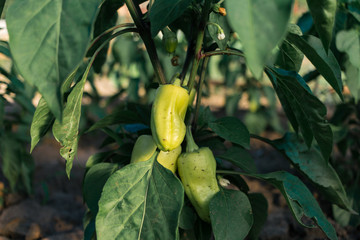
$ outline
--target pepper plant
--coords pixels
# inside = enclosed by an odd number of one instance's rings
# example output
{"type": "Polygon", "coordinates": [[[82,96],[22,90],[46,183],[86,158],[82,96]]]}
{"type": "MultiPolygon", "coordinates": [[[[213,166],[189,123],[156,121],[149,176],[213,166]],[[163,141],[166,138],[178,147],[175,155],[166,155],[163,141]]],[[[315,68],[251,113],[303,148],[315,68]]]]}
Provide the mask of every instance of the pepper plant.
{"type": "MultiPolygon", "coordinates": [[[[319,227],[329,239],[337,239],[337,235],[308,188],[295,174],[282,170],[266,173],[259,173],[249,153],[251,138],[259,139],[269,144],[284,155],[299,173],[330,202],[351,213],[355,213],[348,199],[338,175],[329,162],[332,153],[333,137],[332,129],[326,119],[327,108],[314,94],[299,72],[305,55],[342,100],[343,85],[339,63],[333,52],[333,32],[337,7],[337,0],[307,0],[311,22],[314,30],[307,35],[298,25],[291,22],[294,0],[219,0],[151,0],[146,2],[139,0],[11,0],[5,9],[11,52],[18,71],[28,83],[34,85],[42,96],[35,111],[31,126],[31,151],[50,129],[61,146],[60,154],[66,161],[66,171],[69,177],[78,146],[80,121],[85,84],[94,71],[99,72],[105,63],[107,48],[114,47],[117,40],[127,37],[142,39],[151,68],[148,72],[148,91],[157,89],[154,103],[141,104],[129,101],[119,106],[81,134],[87,134],[100,129],[109,136],[103,144],[107,149],[90,157],[86,165],[83,187],[84,199],[88,209],[84,219],[84,239],[246,239],[257,239],[266,218],[267,204],[263,195],[250,192],[244,177],[256,178],[267,182],[280,190],[296,220],[305,227],[319,227]],[[201,106],[202,93],[207,80],[207,72],[210,58],[217,55],[236,57],[244,63],[251,76],[249,81],[254,82],[264,79],[270,82],[293,129],[280,139],[272,140],[251,133],[239,118],[231,117],[215,118],[210,109],[201,106]],[[133,21],[117,24],[117,9],[126,7],[133,21]],[[178,171],[168,165],[166,158],[173,160],[180,152],[179,147],[183,150],[177,162],[178,171]],[[164,47],[172,55],[172,61],[164,61],[160,54],[164,47]],[[175,39],[183,35],[185,46],[175,39]]],[[[127,49],[119,43],[115,50],[120,54],[127,49]]],[[[120,64],[125,65],[131,61],[128,55],[120,64]]]]}

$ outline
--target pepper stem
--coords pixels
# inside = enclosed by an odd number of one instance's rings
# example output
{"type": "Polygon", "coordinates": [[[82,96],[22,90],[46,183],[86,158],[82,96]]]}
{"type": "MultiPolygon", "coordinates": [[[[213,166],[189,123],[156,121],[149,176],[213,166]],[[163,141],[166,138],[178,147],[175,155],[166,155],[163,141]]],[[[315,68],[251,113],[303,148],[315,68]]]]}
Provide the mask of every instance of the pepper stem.
{"type": "Polygon", "coordinates": [[[191,130],[191,126],[189,126],[191,125],[187,126],[186,131],[186,139],[187,143],[186,152],[193,152],[199,149],[199,148],[195,142],[193,138],[191,130]]]}

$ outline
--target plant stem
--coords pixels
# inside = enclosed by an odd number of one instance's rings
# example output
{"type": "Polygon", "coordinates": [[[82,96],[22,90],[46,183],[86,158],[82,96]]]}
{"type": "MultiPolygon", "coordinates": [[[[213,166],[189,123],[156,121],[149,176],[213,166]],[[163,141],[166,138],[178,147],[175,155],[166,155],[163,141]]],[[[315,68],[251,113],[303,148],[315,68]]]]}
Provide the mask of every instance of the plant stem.
{"type": "Polygon", "coordinates": [[[276,147],[274,145],[273,141],[272,141],[268,139],[254,134],[250,134],[250,137],[253,138],[257,139],[264,142],[268,144],[276,149],[276,147]]]}
{"type": "Polygon", "coordinates": [[[205,0],[205,2],[202,10],[197,37],[195,47],[195,58],[194,58],[188,83],[189,91],[193,88],[199,65],[199,64],[201,57],[201,53],[204,35],[207,19],[208,21],[208,15],[210,10],[211,4],[212,1],[208,0],[205,0]]]}
{"type": "Polygon", "coordinates": [[[201,105],[202,89],[204,84],[206,72],[207,67],[209,60],[209,58],[205,58],[202,64],[201,71],[200,79],[199,81],[199,85],[197,91],[196,107],[195,112],[193,124],[193,128],[196,129],[196,126],[198,118],[200,106],[201,105]]]}
{"type": "Polygon", "coordinates": [[[244,57],[244,55],[241,51],[237,51],[232,49],[228,49],[226,50],[219,50],[206,52],[202,54],[201,58],[204,58],[217,55],[234,55],[244,57]]]}
{"type": "Polygon", "coordinates": [[[196,144],[193,138],[191,130],[191,126],[189,124],[186,129],[186,141],[187,143],[186,152],[193,152],[199,149],[199,148],[196,144]]]}
{"type": "Polygon", "coordinates": [[[134,4],[135,3],[131,0],[125,0],[126,5],[135,24],[139,30],[140,37],[141,37],[144,43],[146,48],[155,72],[157,78],[160,84],[166,84],[166,80],[163,69],[161,65],[157,54],[155,45],[148,27],[145,26],[142,21],[141,22],[142,16],[141,11],[138,5],[134,4]]]}

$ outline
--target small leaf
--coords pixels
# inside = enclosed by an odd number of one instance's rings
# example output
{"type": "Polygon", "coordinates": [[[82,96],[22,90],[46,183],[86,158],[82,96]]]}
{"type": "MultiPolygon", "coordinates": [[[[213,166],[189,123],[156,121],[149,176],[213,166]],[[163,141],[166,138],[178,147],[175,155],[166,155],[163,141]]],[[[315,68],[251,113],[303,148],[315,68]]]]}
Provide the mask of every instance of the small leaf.
{"type": "Polygon", "coordinates": [[[223,154],[216,157],[222,159],[223,159],[228,161],[232,163],[243,170],[248,173],[256,173],[257,171],[254,161],[248,151],[242,148],[237,146],[234,146],[230,148],[223,154]]]}
{"type": "Polygon", "coordinates": [[[45,99],[50,109],[57,119],[60,119],[62,110],[60,87],[62,83],[83,59],[92,33],[91,29],[100,5],[104,0],[81,0],[77,1],[67,0],[14,0],[7,10],[6,19],[10,39],[9,44],[16,65],[24,79],[37,87],[39,91],[45,99]]]}
{"type": "Polygon", "coordinates": [[[230,30],[231,30],[228,24],[226,17],[214,12],[211,12],[209,15],[209,21],[213,23],[217,24],[221,27],[224,32],[225,36],[225,38],[220,40],[218,37],[218,35],[219,31],[217,27],[211,24],[208,24],[208,30],[211,37],[217,44],[221,50],[225,50],[227,46],[227,43],[230,37],[230,30]]]}
{"type": "Polygon", "coordinates": [[[84,87],[86,80],[87,74],[84,75],[80,82],[78,82],[72,90],[68,97],[66,105],[63,112],[63,117],[62,122],[56,119],[53,125],[53,134],[56,139],[61,145],[60,153],[62,157],[66,159],[66,171],[69,178],[70,176],[70,172],[72,167],[73,161],[75,157],[77,152],[78,134],[78,130],[80,121],[81,111],[81,105],[84,87]]]}
{"type": "Polygon", "coordinates": [[[253,224],[253,215],[251,205],[248,198],[246,194],[240,191],[224,189],[222,187],[219,192],[212,198],[209,205],[211,222],[213,229],[214,234],[216,239],[232,239],[236,240],[245,239],[251,228],[253,224]]]}
{"type": "Polygon", "coordinates": [[[211,122],[209,122],[209,126],[216,134],[225,139],[232,142],[240,145],[246,148],[250,148],[250,135],[246,127],[238,118],[232,117],[224,117],[211,122]]]}
{"type": "Polygon", "coordinates": [[[258,239],[258,237],[267,219],[268,205],[268,203],[266,199],[263,194],[259,193],[252,193],[248,195],[248,197],[250,201],[253,213],[254,223],[248,235],[249,240],[254,240],[258,239]]]}
{"type": "Polygon", "coordinates": [[[48,131],[52,125],[54,121],[54,117],[49,108],[44,98],[40,98],[39,102],[35,111],[31,125],[30,133],[31,137],[31,145],[30,154],[40,140],[48,131]]]}
{"type": "Polygon", "coordinates": [[[149,16],[151,25],[151,33],[152,37],[156,36],[160,30],[169,25],[175,20],[183,14],[187,7],[191,4],[192,0],[174,0],[170,1],[166,0],[157,0],[151,7],[149,16]]]}
{"type": "Polygon", "coordinates": [[[276,0],[272,1],[264,0],[226,0],[225,4],[227,11],[227,15],[230,25],[239,36],[240,39],[243,46],[247,64],[256,78],[262,77],[263,67],[271,55],[272,50],[278,45],[285,36],[290,17],[293,1],[291,0],[276,0]]]}
{"type": "Polygon", "coordinates": [[[337,6],[337,0],[307,0],[307,2],[309,9],[314,21],[315,27],[319,35],[324,48],[327,52],[330,46],[330,43],[332,39],[332,34],[335,21],[336,12],[337,6]]]}
{"type": "MultiPolygon", "coordinates": [[[[293,71],[299,72],[299,71],[301,67],[304,56],[304,55],[295,45],[288,41],[287,37],[279,48],[279,53],[275,64],[284,70],[293,71]]],[[[293,24],[291,25],[290,26],[290,32],[295,32],[299,35],[303,34],[302,33],[300,29],[297,25],[293,24]]]]}
{"type": "Polygon", "coordinates": [[[83,187],[83,192],[84,200],[86,203],[92,214],[96,215],[98,211],[98,203],[104,186],[109,177],[118,169],[118,165],[111,163],[99,163],[90,168],[86,174],[84,178],[83,187]]]}
{"type": "Polygon", "coordinates": [[[322,45],[321,41],[317,38],[313,36],[307,36],[307,40],[305,37],[297,35],[290,32],[287,39],[293,44],[301,51],[305,54],[305,55],[311,62],[325,79],[333,88],[337,93],[343,101],[342,89],[341,70],[339,65],[335,57],[331,51],[329,51],[326,53],[322,45]]]}
{"type": "Polygon", "coordinates": [[[320,228],[326,235],[329,239],[334,240],[338,240],[337,235],[334,228],[328,221],[324,215],[321,209],[309,190],[299,179],[299,178],[287,172],[282,171],[280,172],[272,172],[274,173],[251,175],[251,176],[260,178],[267,181],[272,184],[279,189],[285,198],[287,202],[297,221],[302,225],[306,227],[314,227],[314,225],[302,222],[302,218],[305,217],[311,218],[320,228]]]}
{"type": "Polygon", "coordinates": [[[99,203],[99,211],[96,220],[97,239],[101,240],[116,239],[177,239],[178,235],[179,217],[182,207],[184,199],[184,191],[180,180],[173,174],[164,168],[155,161],[156,153],[149,161],[141,162],[127,165],[110,176],[105,185],[99,203]]]}
{"type": "Polygon", "coordinates": [[[297,166],[301,172],[305,174],[315,186],[317,186],[324,196],[328,200],[338,205],[343,208],[353,212],[350,205],[348,200],[344,189],[339,177],[335,171],[330,164],[325,162],[321,157],[321,153],[314,147],[308,150],[307,146],[298,139],[295,134],[287,133],[283,138],[273,141],[274,145],[277,149],[281,151],[283,150],[293,165],[297,166]]]}

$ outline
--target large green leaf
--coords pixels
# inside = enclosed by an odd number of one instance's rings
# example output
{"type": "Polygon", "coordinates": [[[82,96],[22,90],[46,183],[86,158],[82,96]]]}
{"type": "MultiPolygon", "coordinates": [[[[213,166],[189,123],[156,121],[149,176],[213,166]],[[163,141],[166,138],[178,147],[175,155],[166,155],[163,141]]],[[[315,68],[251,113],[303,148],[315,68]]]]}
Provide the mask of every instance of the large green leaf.
{"type": "Polygon", "coordinates": [[[342,184],[336,172],[331,165],[323,161],[321,154],[315,147],[308,149],[306,145],[300,141],[294,133],[287,133],[283,138],[273,141],[274,145],[278,150],[283,151],[292,163],[303,173],[308,177],[313,184],[315,184],[325,197],[329,201],[338,205],[345,209],[352,211],[350,204],[342,184]]]}
{"type": "Polygon", "coordinates": [[[117,239],[176,239],[178,235],[179,218],[184,199],[184,191],[180,180],[173,174],[155,161],[156,153],[149,161],[130,164],[111,175],[104,187],[99,203],[99,211],[96,220],[96,224],[97,238],[100,240],[117,239]]]}
{"type": "Polygon", "coordinates": [[[187,7],[191,4],[192,0],[174,0],[170,1],[166,0],[156,0],[152,6],[150,10],[149,19],[150,19],[151,27],[151,33],[152,37],[155,37],[159,31],[170,24],[179,17],[183,14],[187,7]]]}
{"type": "MultiPolygon", "coordinates": [[[[276,65],[285,70],[298,72],[300,70],[304,56],[304,55],[295,45],[290,42],[289,42],[287,38],[285,38],[284,42],[280,45],[279,49],[279,53],[276,60],[276,65]]],[[[292,23],[289,27],[289,32],[291,33],[295,33],[299,35],[302,35],[301,29],[296,25],[292,23]]]]}
{"type": "Polygon", "coordinates": [[[312,219],[320,228],[326,235],[329,239],[333,240],[338,239],[334,228],[328,221],[324,215],[321,209],[309,190],[299,179],[299,178],[287,172],[280,171],[282,172],[275,172],[266,174],[262,174],[252,175],[252,176],[260,178],[267,181],[272,184],[281,191],[287,202],[293,214],[298,222],[302,225],[306,227],[315,227],[313,224],[305,223],[302,220],[303,216],[312,219]]]}
{"type": "Polygon", "coordinates": [[[252,193],[248,195],[248,197],[250,201],[253,213],[254,223],[248,235],[248,239],[254,240],[258,239],[258,237],[261,231],[263,226],[265,223],[267,219],[268,205],[268,203],[266,199],[263,194],[259,193],[252,193]]]}
{"type": "Polygon", "coordinates": [[[337,6],[337,0],[306,0],[311,14],[314,20],[315,27],[319,35],[323,45],[326,51],[328,51],[332,38],[332,34],[335,21],[336,10],[337,6]]]}
{"type": "Polygon", "coordinates": [[[291,0],[275,0],[271,1],[265,0],[226,0],[225,4],[227,11],[227,15],[230,25],[239,36],[240,39],[243,46],[248,66],[256,78],[260,78],[262,75],[263,68],[271,55],[272,50],[278,45],[285,36],[290,17],[293,1],[291,0]]]}
{"type": "Polygon", "coordinates": [[[238,240],[245,239],[251,228],[253,224],[253,217],[252,208],[249,200],[246,194],[240,191],[235,190],[231,190],[220,188],[220,190],[211,200],[209,205],[211,222],[213,229],[214,234],[216,239],[238,240]]]}
{"type": "Polygon", "coordinates": [[[209,122],[209,127],[217,134],[221,137],[227,140],[240,145],[246,148],[250,148],[250,135],[248,130],[246,127],[238,118],[234,117],[225,117],[209,122]]]}
{"type": "Polygon", "coordinates": [[[241,168],[244,171],[250,173],[256,173],[257,171],[255,163],[250,154],[247,150],[237,146],[234,146],[230,148],[223,154],[215,157],[226,160],[241,168]]]}
{"type": "Polygon", "coordinates": [[[83,192],[84,200],[86,203],[92,214],[96,215],[98,211],[98,203],[104,186],[109,177],[120,167],[116,164],[110,163],[98,163],[91,167],[87,172],[84,178],[83,187],[83,192]]]}
{"type": "Polygon", "coordinates": [[[7,11],[6,20],[10,38],[10,48],[17,67],[26,81],[36,86],[46,101],[53,114],[60,120],[62,109],[60,89],[61,84],[83,59],[92,33],[92,26],[102,0],[81,0],[77,1],[69,0],[13,0],[7,11]]]}
{"type": "Polygon", "coordinates": [[[341,70],[339,65],[335,57],[331,51],[326,52],[323,47],[321,41],[317,38],[313,36],[300,36],[297,34],[289,33],[287,39],[299,49],[300,49],[316,68],[318,71],[325,79],[334,89],[337,93],[341,99],[343,99],[342,90],[341,70]]]}
{"type": "Polygon", "coordinates": [[[330,127],[325,118],[327,110],[323,103],[311,93],[310,89],[298,73],[273,68],[270,74],[270,78],[287,115],[290,116],[290,120],[295,130],[298,131],[297,127],[300,126],[300,130],[308,147],[311,146],[313,138],[315,138],[318,144],[324,159],[328,162],[332,149],[332,132],[330,127]]]}

